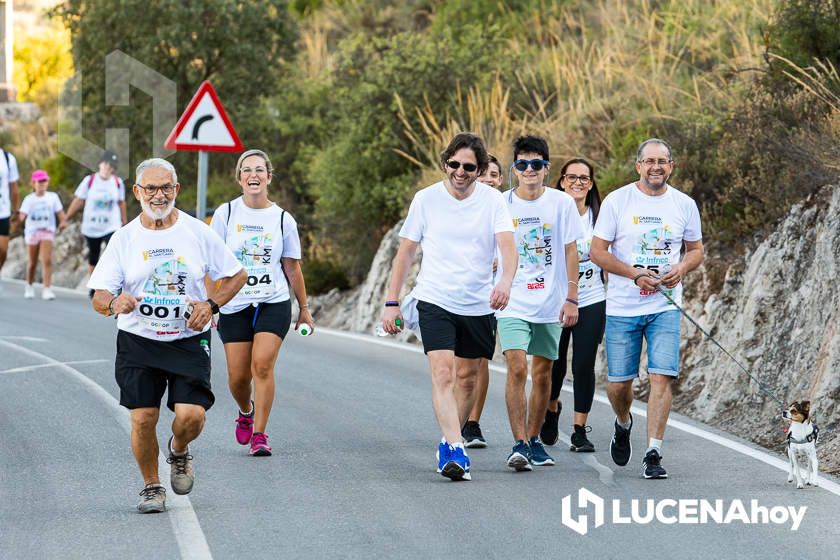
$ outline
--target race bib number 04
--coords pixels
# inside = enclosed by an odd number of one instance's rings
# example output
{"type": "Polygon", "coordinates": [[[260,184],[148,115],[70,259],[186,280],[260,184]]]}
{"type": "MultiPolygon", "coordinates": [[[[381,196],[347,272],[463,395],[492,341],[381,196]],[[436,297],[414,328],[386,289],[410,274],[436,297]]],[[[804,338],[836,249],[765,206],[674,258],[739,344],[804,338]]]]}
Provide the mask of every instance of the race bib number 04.
{"type": "Polygon", "coordinates": [[[259,266],[257,267],[245,267],[248,274],[247,282],[241,289],[239,295],[242,297],[252,299],[263,299],[273,295],[276,290],[274,279],[270,267],[259,266]]]}
{"type": "Polygon", "coordinates": [[[139,322],[144,328],[154,331],[177,332],[183,331],[186,325],[183,315],[187,302],[185,296],[156,295],[144,294],[136,309],[139,322]]]}

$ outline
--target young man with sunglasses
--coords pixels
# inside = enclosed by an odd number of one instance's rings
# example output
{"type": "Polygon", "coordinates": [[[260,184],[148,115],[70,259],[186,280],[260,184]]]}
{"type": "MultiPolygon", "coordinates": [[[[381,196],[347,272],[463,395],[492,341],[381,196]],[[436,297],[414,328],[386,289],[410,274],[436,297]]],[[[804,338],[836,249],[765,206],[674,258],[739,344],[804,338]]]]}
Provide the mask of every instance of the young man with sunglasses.
{"type": "Polygon", "coordinates": [[[138,508],[142,513],[165,511],[165,492],[158,475],[158,443],[156,429],[162,395],[168,390],[167,405],[175,414],[167,449],[171,487],[176,494],[188,494],[192,489],[195,475],[189,445],[202,432],[206,411],[215,401],[210,384],[210,323],[213,315],[237,293],[248,277],[242,266],[220,237],[201,221],[178,210],[174,205],[180,188],[174,167],[165,159],[153,158],[138,165],[133,193],[143,209],[139,217],[115,232],[88,282],[88,288],[95,290],[92,304],[94,309],[105,316],[118,315],[118,328],[115,376],[120,389],[120,404],[130,409],[132,450],[145,483],[138,508]],[[205,276],[220,283],[211,300],[206,297],[205,276]]]}
{"type": "Polygon", "coordinates": [[[471,480],[471,466],[462,442],[461,431],[474,402],[475,382],[480,358],[491,359],[494,353],[496,321],[493,312],[507,305],[516,261],[511,222],[502,194],[494,189],[475,180],[487,169],[489,159],[482,140],[472,133],[461,133],[455,136],[440,156],[441,168],[446,175],[444,180],[417,192],[399,235],[402,239],[394,261],[382,317],[383,328],[391,335],[399,332],[404,321],[403,312],[410,319],[409,326],[420,334],[431,368],[432,378],[432,404],[443,436],[438,446],[437,472],[453,480],[471,480]],[[418,247],[422,247],[421,267],[414,289],[400,306],[398,298],[418,247]],[[505,269],[494,286],[492,264],[497,246],[505,269]]]}
{"type": "Polygon", "coordinates": [[[642,465],[642,476],[647,479],[667,478],[667,473],[661,464],[661,449],[672,400],[672,384],[679,374],[680,313],[668,299],[680,305],[682,300],[682,278],[701,264],[704,255],[699,211],[693,199],[667,183],[675,165],[670,146],[663,140],[652,138],[640,143],[635,165],[640,180],[613,191],[604,200],[594,230],[590,252],[592,261],[610,274],[606,308],[606,348],[608,367],[608,396],[616,416],[610,450],[613,461],[620,466],[627,465],[632,455],[630,436],[633,420],[630,410],[634,396],[632,385],[639,374],[639,363],[643,337],[647,343],[647,367],[650,385],[647,412],[647,447],[642,465]]]}
{"type": "Polygon", "coordinates": [[[518,249],[518,265],[512,286],[510,301],[506,308],[496,312],[502,351],[506,357],[508,373],[505,391],[505,397],[514,443],[506,464],[517,471],[530,471],[533,465],[553,465],[554,461],[547,453],[539,437],[550,394],[551,366],[557,358],[562,327],[574,326],[578,317],[577,284],[578,257],[576,240],[583,235],[574,200],[567,194],[546,186],[550,166],[548,146],[544,139],[536,136],[522,136],[513,141],[514,171],[518,186],[504,194],[513,221],[515,242],[518,249]],[[527,355],[532,356],[532,385],[530,397],[526,402],[525,386],[528,375],[527,355]]]}

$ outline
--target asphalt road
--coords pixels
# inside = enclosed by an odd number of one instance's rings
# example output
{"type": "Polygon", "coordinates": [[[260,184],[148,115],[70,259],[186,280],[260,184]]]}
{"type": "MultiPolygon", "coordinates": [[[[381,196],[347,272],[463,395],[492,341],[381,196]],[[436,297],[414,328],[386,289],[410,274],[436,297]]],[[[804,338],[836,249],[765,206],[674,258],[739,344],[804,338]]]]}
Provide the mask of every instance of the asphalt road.
{"type": "MultiPolygon", "coordinates": [[[[824,475],[822,487],[797,490],[787,483],[780,456],[675,414],[663,451],[668,480],[651,481],[640,478],[641,449],[644,445],[644,407],[639,405],[633,437],[634,457],[626,468],[615,467],[607,453],[613,416],[600,399],[591,413],[595,454],[572,454],[562,442],[549,450],[558,465],[516,474],[504,465],[512,443],[503,402],[503,373],[493,372],[482,425],[490,444],[487,449],[471,451],[474,480],[455,484],[435,473],[438,432],[431,407],[429,375],[425,357],[414,349],[372,337],[321,330],[311,337],[288,336],[277,366],[278,394],[268,431],[275,456],[253,459],[234,439],[235,406],[227,390],[224,357],[218,337],[213,339],[213,382],[218,402],[208,413],[205,431],[192,447],[197,473],[196,486],[187,499],[168,492],[168,513],[141,516],[135,508],[142,482],[129,449],[128,413],[117,405],[118,391],[113,375],[115,321],[94,314],[84,296],[59,290],[57,301],[24,300],[22,284],[5,282],[0,297],[0,558],[155,558],[557,558],[765,558],[780,555],[804,558],[835,558],[840,548],[837,519],[840,508],[840,484],[824,475]],[[603,523],[597,523],[597,507],[579,508],[578,495],[582,487],[604,501],[603,523]],[[637,522],[630,522],[633,499],[639,499],[637,522]],[[803,516],[795,531],[789,508],[803,516]],[[563,500],[569,505],[564,524],[563,500]]],[[[168,438],[171,415],[165,408],[158,431],[162,443],[168,438]]],[[[570,393],[563,392],[564,410],[572,409],[570,393]]],[[[565,411],[560,425],[570,424],[565,411]]]]}

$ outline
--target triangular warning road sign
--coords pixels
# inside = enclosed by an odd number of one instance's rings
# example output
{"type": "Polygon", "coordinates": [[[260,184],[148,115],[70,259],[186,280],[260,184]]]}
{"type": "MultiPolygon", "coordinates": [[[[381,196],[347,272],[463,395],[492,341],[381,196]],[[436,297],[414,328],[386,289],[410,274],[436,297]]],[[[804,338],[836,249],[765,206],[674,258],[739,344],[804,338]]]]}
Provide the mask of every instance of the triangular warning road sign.
{"type": "Polygon", "coordinates": [[[231,152],[242,151],[243,146],[216,93],[209,81],[204,81],[190,102],[165,142],[165,148],[171,150],[229,151],[231,152]]]}

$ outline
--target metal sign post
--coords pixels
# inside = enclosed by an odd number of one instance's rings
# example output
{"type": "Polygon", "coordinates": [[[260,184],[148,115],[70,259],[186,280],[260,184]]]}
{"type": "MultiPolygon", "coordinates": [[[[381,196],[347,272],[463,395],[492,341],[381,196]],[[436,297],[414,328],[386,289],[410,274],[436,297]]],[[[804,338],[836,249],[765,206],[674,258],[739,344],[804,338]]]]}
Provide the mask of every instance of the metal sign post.
{"type": "Polygon", "coordinates": [[[209,152],[202,150],[198,152],[198,177],[197,188],[196,211],[196,218],[204,220],[206,212],[207,183],[209,152]]]}

